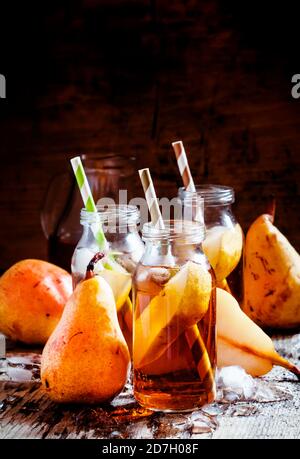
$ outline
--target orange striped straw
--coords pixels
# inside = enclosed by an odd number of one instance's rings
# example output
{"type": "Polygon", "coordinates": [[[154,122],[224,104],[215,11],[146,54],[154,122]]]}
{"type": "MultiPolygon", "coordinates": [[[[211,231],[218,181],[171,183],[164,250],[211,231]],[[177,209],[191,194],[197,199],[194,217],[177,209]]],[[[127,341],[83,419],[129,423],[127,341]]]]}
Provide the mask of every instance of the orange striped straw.
{"type": "MultiPolygon", "coordinates": [[[[190,349],[200,378],[202,382],[209,383],[212,388],[214,385],[214,377],[208,353],[197,325],[188,328],[185,332],[186,339],[190,349]]],[[[151,221],[158,229],[165,229],[165,227],[159,207],[155,191],[149,169],[141,169],[139,173],[151,217],[151,221]]]]}

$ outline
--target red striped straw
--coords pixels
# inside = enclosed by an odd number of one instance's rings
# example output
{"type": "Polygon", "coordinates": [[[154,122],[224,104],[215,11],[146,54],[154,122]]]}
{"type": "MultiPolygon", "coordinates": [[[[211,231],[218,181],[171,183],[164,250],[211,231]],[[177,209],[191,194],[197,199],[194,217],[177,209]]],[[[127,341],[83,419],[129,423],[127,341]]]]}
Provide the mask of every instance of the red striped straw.
{"type": "MultiPolygon", "coordinates": [[[[201,381],[208,384],[212,387],[214,387],[214,377],[208,353],[197,325],[196,323],[194,326],[188,328],[185,332],[186,340],[190,349],[201,381]]],[[[155,191],[149,169],[141,169],[139,173],[151,217],[151,221],[158,229],[165,229],[165,227],[159,207],[155,191]]]]}

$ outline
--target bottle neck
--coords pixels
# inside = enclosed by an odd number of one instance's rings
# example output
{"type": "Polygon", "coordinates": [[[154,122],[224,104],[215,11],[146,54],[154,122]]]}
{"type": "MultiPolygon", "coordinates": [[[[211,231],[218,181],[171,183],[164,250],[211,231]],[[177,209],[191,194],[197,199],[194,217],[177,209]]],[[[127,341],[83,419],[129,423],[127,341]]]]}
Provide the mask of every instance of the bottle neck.
{"type": "Polygon", "coordinates": [[[163,228],[158,228],[151,223],[144,224],[142,234],[143,239],[145,243],[145,253],[143,257],[142,263],[149,266],[180,266],[184,264],[189,260],[199,261],[203,254],[201,244],[204,238],[204,225],[197,222],[182,220],[171,220],[163,222],[163,228]]]}
{"type": "Polygon", "coordinates": [[[196,197],[204,199],[204,207],[216,207],[229,206],[233,204],[235,200],[235,196],[233,188],[226,186],[209,184],[207,185],[197,185],[195,192],[188,191],[183,187],[179,188],[178,192],[178,196],[183,203],[183,204],[196,199],[196,197]]]}
{"type": "Polygon", "coordinates": [[[163,241],[157,241],[149,240],[145,242],[145,251],[141,261],[143,265],[148,266],[175,267],[183,266],[188,261],[193,261],[197,263],[205,264],[209,268],[208,262],[203,252],[202,243],[197,243],[183,244],[180,242],[175,240],[171,241],[167,244],[163,241]]]}
{"type": "Polygon", "coordinates": [[[103,229],[104,233],[113,233],[117,234],[137,231],[137,225],[139,224],[140,216],[138,208],[136,206],[118,205],[114,205],[110,206],[97,206],[97,213],[88,212],[84,209],[81,210],[81,214],[80,223],[86,228],[94,226],[101,225],[103,229]]]}
{"type": "Polygon", "coordinates": [[[163,222],[163,227],[158,227],[150,222],[143,225],[142,236],[145,243],[154,244],[162,246],[188,245],[199,244],[204,240],[205,234],[205,228],[203,223],[194,221],[184,220],[168,220],[163,222]]]}
{"type": "Polygon", "coordinates": [[[217,185],[196,186],[196,192],[189,192],[182,188],[179,189],[178,195],[186,212],[186,209],[190,209],[192,205],[197,205],[196,197],[202,197],[204,201],[204,212],[203,210],[205,226],[208,229],[214,226],[219,226],[232,227],[236,222],[234,215],[233,215],[231,206],[234,201],[234,190],[229,187],[217,185]]]}

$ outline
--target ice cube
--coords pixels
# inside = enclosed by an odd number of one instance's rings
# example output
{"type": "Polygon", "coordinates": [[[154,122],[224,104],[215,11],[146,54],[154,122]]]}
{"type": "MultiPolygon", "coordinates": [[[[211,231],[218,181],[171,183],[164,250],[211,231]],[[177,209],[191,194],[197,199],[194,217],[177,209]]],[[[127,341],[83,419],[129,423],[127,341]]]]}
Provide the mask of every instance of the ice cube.
{"type": "Polygon", "coordinates": [[[208,433],[214,431],[218,426],[217,415],[215,414],[209,414],[203,410],[199,410],[199,411],[194,412],[190,415],[190,419],[192,423],[192,433],[195,434],[199,434],[208,433]]]}
{"type": "Polygon", "coordinates": [[[123,255],[119,257],[117,257],[117,261],[128,273],[133,274],[135,270],[136,266],[136,263],[132,260],[131,256],[127,255],[123,255]]]}
{"type": "Polygon", "coordinates": [[[85,275],[87,267],[89,263],[96,253],[97,253],[98,250],[95,246],[95,249],[93,250],[85,248],[79,248],[76,253],[75,259],[73,260],[72,271],[80,274],[85,275]]]}
{"type": "Polygon", "coordinates": [[[218,394],[218,398],[222,400],[219,401],[225,401],[232,402],[238,400],[245,400],[253,398],[256,390],[255,380],[249,375],[248,375],[244,369],[238,366],[229,366],[219,369],[218,369],[216,378],[217,382],[218,394]]]}
{"type": "Polygon", "coordinates": [[[150,268],[149,272],[149,276],[151,276],[152,281],[160,285],[165,285],[163,284],[167,283],[171,276],[171,275],[168,269],[161,267],[157,267],[153,268],[150,268]]]}

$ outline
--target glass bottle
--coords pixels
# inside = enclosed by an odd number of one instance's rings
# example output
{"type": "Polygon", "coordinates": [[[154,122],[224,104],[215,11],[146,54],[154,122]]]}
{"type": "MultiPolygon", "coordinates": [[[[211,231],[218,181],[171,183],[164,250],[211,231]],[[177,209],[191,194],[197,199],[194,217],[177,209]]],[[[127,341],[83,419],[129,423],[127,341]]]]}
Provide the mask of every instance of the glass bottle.
{"type": "MultiPolygon", "coordinates": [[[[137,206],[117,205],[110,205],[108,206],[97,206],[98,213],[92,213],[82,209],[80,215],[80,222],[83,228],[81,237],[75,249],[72,259],[71,267],[74,289],[81,280],[85,278],[87,266],[95,254],[99,252],[99,246],[96,239],[97,226],[100,220],[108,245],[106,251],[112,255],[116,263],[114,271],[109,270],[99,271],[98,274],[102,275],[110,284],[114,292],[117,305],[118,315],[120,325],[130,350],[132,346],[132,296],[131,292],[132,278],[134,272],[137,264],[142,256],[144,251],[144,245],[138,232],[139,216],[139,212],[137,206]]],[[[97,274],[97,264],[95,271],[97,274]]]]}
{"type": "MultiPolygon", "coordinates": [[[[51,262],[60,266],[70,272],[71,258],[75,247],[81,236],[81,227],[79,221],[79,217],[82,206],[82,200],[71,166],[69,165],[68,171],[58,174],[51,179],[45,196],[41,213],[41,222],[44,233],[48,241],[48,260],[51,262]]],[[[104,196],[112,199],[117,205],[119,202],[119,190],[127,190],[129,198],[133,197],[132,183],[131,178],[135,170],[133,157],[123,157],[115,154],[101,155],[81,155],[83,164],[95,202],[104,196]]]]}
{"type": "Polygon", "coordinates": [[[173,220],[165,222],[165,229],[157,229],[150,223],[146,223],[143,227],[142,237],[145,243],[145,252],[136,270],[134,278],[134,296],[133,358],[134,374],[134,396],[143,407],[166,412],[188,411],[213,401],[215,397],[215,387],[214,376],[216,361],[216,346],[215,329],[216,317],[215,294],[215,281],[213,272],[202,250],[201,244],[204,237],[204,226],[197,222],[173,220]]]}
{"type": "Polygon", "coordinates": [[[206,230],[205,240],[203,242],[203,250],[215,272],[217,282],[217,286],[223,288],[233,294],[239,302],[242,302],[243,294],[242,267],[242,259],[243,243],[244,239],[243,232],[232,211],[232,205],[235,200],[235,196],[234,191],[231,187],[218,185],[209,184],[205,185],[196,186],[196,192],[192,192],[186,191],[184,187],[179,189],[178,195],[185,208],[195,203],[195,198],[204,198],[204,218],[206,230]]]}

